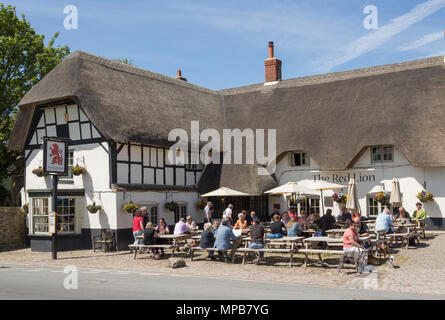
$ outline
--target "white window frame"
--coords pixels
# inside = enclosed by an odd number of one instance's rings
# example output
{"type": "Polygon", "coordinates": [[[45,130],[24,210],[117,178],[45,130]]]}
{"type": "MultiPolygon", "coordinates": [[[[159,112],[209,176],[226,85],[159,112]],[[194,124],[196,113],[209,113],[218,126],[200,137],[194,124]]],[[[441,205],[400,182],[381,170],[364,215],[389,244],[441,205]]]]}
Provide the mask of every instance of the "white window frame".
{"type": "Polygon", "coordinates": [[[57,198],[62,200],[62,207],[58,202],[57,208],[57,212],[58,210],[56,217],[57,225],[56,223],[57,233],[62,234],[74,234],[78,233],[78,223],[79,215],[77,214],[78,202],[81,199],[74,197],[70,197],[64,196],[66,197],[59,197],[57,198]],[[59,228],[60,224],[59,220],[62,219],[62,224],[70,226],[68,225],[71,223],[65,223],[63,218],[66,217],[69,219],[70,216],[74,216],[74,219],[73,230],[63,231],[62,232],[59,228]],[[70,208],[74,208],[74,215],[67,213],[69,214],[63,214],[65,213],[60,214],[59,211],[65,209],[65,208],[70,209],[70,208]],[[71,198],[74,202],[74,206],[69,206],[67,207],[63,204],[65,199],[68,199],[68,202],[71,198]]]}
{"type": "Polygon", "coordinates": [[[60,180],[71,181],[73,180],[73,175],[71,169],[74,165],[74,149],[68,149],[68,164],[67,162],[68,171],[66,176],[60,176],[60,180]]]}
{"type": "Polygon", "coordinates": [[[30,206],[30,213],[31,211],[30,220],[30,234],[48,234],[48,216],[49,210],[50,198],[44,197],[31,197],[30,206]],[[46,228],[43,229],[47,231],[36,231],[35,224],[36,217],[46,217],[46,223],[42,224],[46,224],[46,228]],[[39,209],[42,210],[42,211],[47,214],[39,215],[35,215],[34,212],[39,209]],[[43,201],[42,206],[40,206],[36,207],[37,203],[34,203],[41,199],[43,201]],[[46,204],[45,206],[45,202],[46,200],[46,204]]]}
{"type": "Polygon", "coordinates": [[[309,155],[305,152],[301,151],[295,151],[297,152],[292,152],[292,159],[291,163],[293,167],[305,167],[310,165],[310,159],[309,155]],[[296,164],[295,157],[299,154],[300,156],[300,164],[298,165],[296,164]]]}
{"type": "Polygon", "coordinates": [[[394,160],[394,146],[392,145],[375,145],[370,147],[371,164],[372,163],[376,163],[393,162],[394,160]],[[381,150],[378,152],[374,152],[374,148],[375,149],[378,148],[381,150]],[[379,155],[380,159],[375,159],[375,155],[379,155]],[[386,159],[384,158],[390,155],[392,159],[386,159]],[[390,153],[386,152],[384,152],[390,149],[390,153]]]}
{"type": "Polygon", "coordinates": [[[178,207],[175,209],[174,214],[175,223],[179,222],[179,219],[182,218],[186,219],[187,215],[187,203],[182,202],[183,203],[179,202],[181,203],[178,203],[178,207]]]}

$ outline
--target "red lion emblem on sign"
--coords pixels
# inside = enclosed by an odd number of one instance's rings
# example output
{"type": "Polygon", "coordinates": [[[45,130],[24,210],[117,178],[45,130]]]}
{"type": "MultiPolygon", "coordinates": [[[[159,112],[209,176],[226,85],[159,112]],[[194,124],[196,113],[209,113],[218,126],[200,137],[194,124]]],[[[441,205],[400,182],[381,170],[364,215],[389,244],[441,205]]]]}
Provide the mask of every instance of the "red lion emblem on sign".
{"type": "Polygon", "coordinates": [[[54,164],[62,165],[63,163],[63,159],[62,150],[60,150],[58,144],[52,144],[52,146],[50,146],[50,151],[51,151],[49,156],[52,157],[51,163],[54,164]]]}

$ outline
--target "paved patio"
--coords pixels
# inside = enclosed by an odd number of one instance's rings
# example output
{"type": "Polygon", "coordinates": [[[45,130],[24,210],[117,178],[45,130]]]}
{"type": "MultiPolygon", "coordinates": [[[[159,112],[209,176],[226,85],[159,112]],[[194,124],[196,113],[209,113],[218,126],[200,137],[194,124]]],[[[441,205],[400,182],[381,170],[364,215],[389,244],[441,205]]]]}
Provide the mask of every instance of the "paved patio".
{"type": "MultiPolygon", "coordinates": [[[[444,263],[445,253],[445,233],[429,233],[417,248],[412,247],[405,253],[404,248],[393,248],[392,253],[395,258],[395,269],[388,264],[377,266],[372,274],[356,275],[352,264],[346,264],[341,275],[337,274],[338,257],[327,259],[328,267],[314,266],[306,268],[302,267],[303,255],[296,255],[294,268],[288,267],[288,256],[269,257],[267,265],[255,265],[250,261],[245,265],[241,264],[241,255],[237,255],[237,260],[235,264],[220,262],[207,261],[204,253],[197,255],[196,260],[192,261],[186,257],[187,267],[173,270],[168,267],[168,259],[156,260],[151,259],[149,255],[141,254],[136,260],[126,251],[107,253],[98,252],[94,253],[90,250],[63,252],[58,252],[58,260],[53,261],[50,253],[33,252],[29,249],[24,249],[0,252],[0,263],[23,263],[35,265],[72,265],[102,269],[110,269],[165,273],[171,273],[187,275],[223,278],[269,281],[291,283],[302,285],[312,285],[358,289],[387,290],[387,291],[432,294],[445,294],[445,267],[444,263]]],[[[180,256],[185,256],[182,252],[180,256]]]]}

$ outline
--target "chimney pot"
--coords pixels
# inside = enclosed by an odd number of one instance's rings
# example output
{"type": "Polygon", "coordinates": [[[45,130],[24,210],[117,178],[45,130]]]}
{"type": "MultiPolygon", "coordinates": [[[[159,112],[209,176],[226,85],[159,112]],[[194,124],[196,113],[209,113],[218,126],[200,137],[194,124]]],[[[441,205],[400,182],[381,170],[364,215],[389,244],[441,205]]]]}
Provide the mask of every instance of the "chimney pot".
{"type": "Polygon", "coordinates": [[[282,77],[281,73],[281,69],[282,61],[274,57],[274,46],[273,41],[270,41],[268,45],[269,53],[269,58],[265,60],[265,79],[266,83],[271,82],[280,81],[282,77]]]}
{"type": "Polygon", "coordinates": [[[181,80],[187,82],[187,79],[183,77],[182,78],[182,73],[180,69],[179,70],[178,68],[177,73],[176,79],[181,80]]]}

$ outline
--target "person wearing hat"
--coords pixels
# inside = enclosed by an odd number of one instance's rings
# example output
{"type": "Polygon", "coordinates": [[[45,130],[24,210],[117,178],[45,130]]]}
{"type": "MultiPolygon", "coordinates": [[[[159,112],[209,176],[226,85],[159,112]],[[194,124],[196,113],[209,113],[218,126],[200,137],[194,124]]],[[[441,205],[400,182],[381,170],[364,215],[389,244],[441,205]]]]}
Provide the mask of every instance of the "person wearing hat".
{"type": "MultiPolygon", "coordinates": [[[[253,249],[263,249],[264,247],[264,227],[259,222],[258,217],[254,216],[252,219],[252,224],[250,227],[249,234],[251,238],[251,243],[250,243],[248,248],[253,249]]],[[[262,260],[263,260],[264,256],[264,252],[259,252],[259,254],[257,263],[262,260]]]]}

